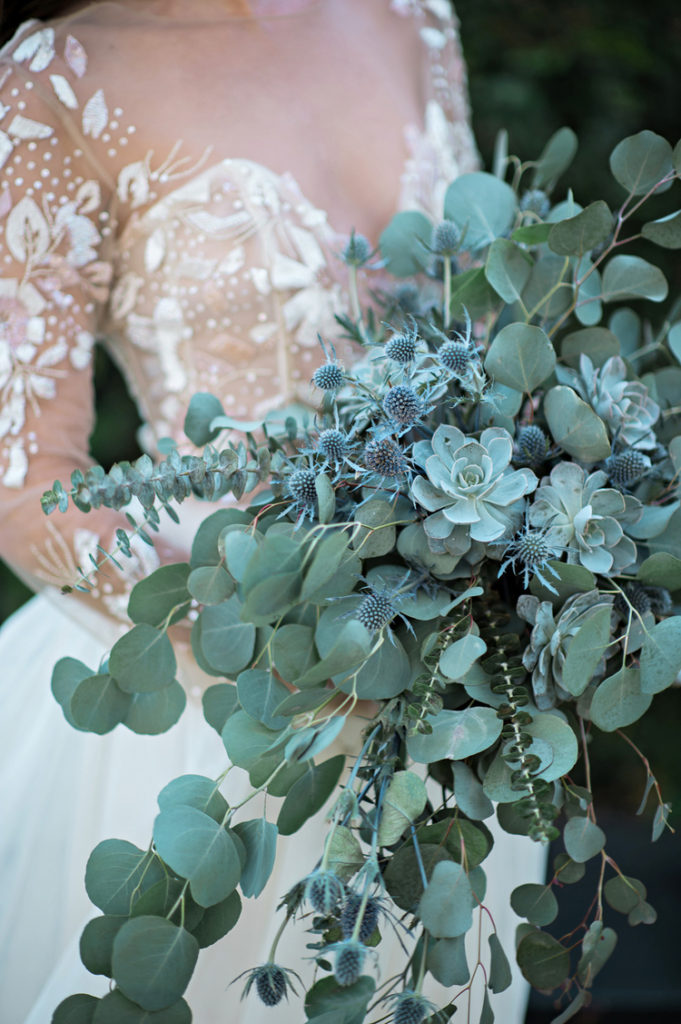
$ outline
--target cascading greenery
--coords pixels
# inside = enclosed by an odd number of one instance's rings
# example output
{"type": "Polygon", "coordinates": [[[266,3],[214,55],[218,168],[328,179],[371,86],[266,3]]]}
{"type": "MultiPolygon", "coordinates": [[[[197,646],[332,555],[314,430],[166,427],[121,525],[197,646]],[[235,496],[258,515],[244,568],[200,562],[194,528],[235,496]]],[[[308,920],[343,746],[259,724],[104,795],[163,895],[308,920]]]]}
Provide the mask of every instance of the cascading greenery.
{"type": "MultiPolygon", "coordinates": [[[[145,537],[159,526],[159,511],[190,496],[256,495],[250,508],[220,507],[200,524],[188,563],[163,566],[133,587],[127,611],[133,624],[97,670],[67,657],[54,670],[52,690],[74,727],[104,734],[121,724],[139,733],[159,733],[175,724],[185,704],[168,627],[188,621],[195,662],[217,681],[203,695],[205,718],[221,737],[231,766],[248,773],[253,790],[283,799],[275,819],[248,816],[248,798],[230,805],[226,777],[181,776],[163,788],[148,850],[117,838],[100,843],[88,861],[85,887],[101,913],[82,933],[81,956],[88,969],[114,981],[104,999],[75,994],[57,1008],[53,1021],[190,1021],[184,994],[200,951],[236,927],[242,898],[258,898],[273,868],[278,836],[294,833],[325,806],[329,833],[283,901],[281,926],[266,964],[254,964],[245,983],[269,1007],[296,996],[301,979],[276,949],[287,928],[307,928],[321,977],[304,995],[305,1019],[330,1024],[375,1020],[446,1022],[471,985],[486,986],[481,1021],[494,1020],[489,996],[511,984],[507,956],[483,912],[486,883],[483,865],[494,841],[484,821],[496,814],[502,828],[543,843],[561,836],[564,846],[545,885],[529,882],[512,891],[511,906],[520,917],[516,958],[524,975],[537,989],[554,991],[560,1022],[588,1003],[592,981],[615,947],[617,913],[636,924],[655,920],[644,885],[610,857],[590,791],[589,741],[632,724],[681,673],[681,310],[677,303],[655,330],[622,302],[665,299],[668,284],[654,264],[625,250],[637,238],[668,248],[681,248],[681,210],[647,223],[643,209],[649,197],[679,187],[681,149],[648,131],[623,140],[609,161],[624,198],[614,213],[600,199],[583,208],[571,196],[554,201],[556,184],[575,154],[575,136],[565,128],[550,140],[538,162],[521,163],[498,146],[495,173],[469,173],[450,184],[439,225],[415,211],[398,213],[381,237],[381,257],[399,282],[379,295],[380,315],[360,311],[356,276],[374,257],[366,240],[354,235],[346,251],[354,308],[338,329],[365,347],[362,358],[344,367],[328,337],[312,381],[321,395],[318,411],[290,410],[277,422],[238,424],[212,395],[195,395],[187,415],[185,433],[204,452],[89,470],[43,496],[44,509],[124,507],[135,495],[147,514],[130,528],[145,537]],[[580,879],[592,858],[600,862],[595,899],[562,939],[549,933],[565,885],[580,879]],[[327,755],[359,700],[376,702],[348,773],[343,755],[327,755]],[[394,927],[404,943],[403,971],[377,988],[371,953],[394,927]],[[451,990],[451,1003],[436,1007],[423,994],[428,973],[451,990]],[[463,938],[471,928],[481,929],[477,961],[467,964],[463,938]],[[215,448],[220,432],[237,430],[246,440],[215,448]]],[[[646,774],[641,813],[655,792],[653,840],[664,832],[670,810],[642,753],[646,774]]],[[[129,536],[120,530],[112,558],[129,553],[129,536]]]]}

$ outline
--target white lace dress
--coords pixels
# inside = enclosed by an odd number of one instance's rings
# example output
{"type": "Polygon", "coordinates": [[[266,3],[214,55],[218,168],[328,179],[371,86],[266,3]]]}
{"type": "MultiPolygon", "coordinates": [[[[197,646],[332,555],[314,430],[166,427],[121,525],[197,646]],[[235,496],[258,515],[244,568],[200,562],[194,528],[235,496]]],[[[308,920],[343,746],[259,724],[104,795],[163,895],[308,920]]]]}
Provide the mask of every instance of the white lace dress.
{"type": "MultiPolygon", "coordinates": [[[[235,416],[254,418],[287,401],[311,401],[308,380],[319,359],[317,332],[334,337],[334,315],[348,309],[338,233],[287,173],[274,172],[257,159],[234,158],[224,145],[183,143],[195,124],[174,122],[171,111],[182,90],[181,74],[169,94],[158,84],[178,137],[155,131],[145,94],[140,46],[162,39],[170,25],[135,11],[136,5],[102,3],[54,23],[27,22],[0,54],[0,553],[40,593],[6,623],[0,635],[0,870],[4,896],[0,944],[0,1020],[5,1024],[46,1024],[59,1001],[74,992],[105,993],[107,980],[89,974],[78,960],[78,937],[93,911],[83,887],[84,862],[97,841],[115,836],[148,846],[159,789],[184,771],[216,776],[227,764],[222,743],[201,717],[200,681],[185,668],[187,708],[178,725],[160,737],[140,737],[120,726],[104,738],[74,731],[48,690],[53,663],[61,656],[76,657],[94,668],[124,628],[127,595],[133,583],[163,560],[183,559],[181,535],[153,550],[140,546],[133,569],[99,576],[87,604],[59,593],[100,544],[107,546],[120,519],[110,512],[42,517],[38,496],[57,477],[66,483],[73,468],[87,465],[87,439],[91,426],[91,353],[95,337],[104,337],[145,417],[142,442],[152,454],[163,435],[182,441],[183,410],[194,391],[211,390],[235,416]]],[[[298,30],[321,42],[342,29],[348,8],[364,20],[364,48],[384,39],[386,53],[376,44],[376,85],[395,54],[418,54],[421,122],[405,126],[400,209],[421,208],[437,219],[447,182],[476,166],[456,26],[446,0],[325,0],[309,9],[298,30]]],[[[283,891],[313,866],[325,822],[319,814],[300,834],[280,841],[274,874],[257,904],[247,901],[238,928],[203,954],[186,996],[198,1024],[263,1020],[302,1021],[299,1001],[272,1011],[228,984],[236,974],[265,960],[279,921],[274,909],[283,891]]],[[[487,862],[488,896],[504,946],[511,951],[516,920],[504,907],[509,889],[541,871],[542,852],[504,835],[487,862]]],[[[519,978],[508,992],[491,999],[499,1021],[521,1022],[527,993],[519,978]]],[[[281,961],[311,978],[302,926],[280,946],[281,961]]],[[[295,38],[284,19],[269,31],[285,57],[295,38]]],[[[247,791],[247,778],[234,771],[224,788],[234,802],[247,791]]],[[[473,989],[471,1020],[478,1020],[482,978],[473,989]]],[[[244,26],[226,24],[221,31],[244,32],[244,26]]],[[[389,948],[382,976],[390,974],[389,948]]]]}

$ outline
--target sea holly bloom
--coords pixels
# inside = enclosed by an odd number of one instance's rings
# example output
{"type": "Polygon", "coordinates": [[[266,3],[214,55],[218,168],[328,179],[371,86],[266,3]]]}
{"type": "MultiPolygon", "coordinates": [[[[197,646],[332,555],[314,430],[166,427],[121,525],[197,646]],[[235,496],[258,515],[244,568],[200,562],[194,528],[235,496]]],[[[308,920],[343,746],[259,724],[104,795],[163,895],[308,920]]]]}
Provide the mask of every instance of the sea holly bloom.
{"type": "Polygon", "coordinates": [[[634,562],[637,554],[636,544],[624,534],[622,523],[635,523],[641,515],[641,503],[634,497],[604,486],[608,482],[606,473],[599,471],[590,474],[574,463],[560,462],[553,469],[549,478],[543,479],[527,515],[530,525],[544,530],[547,543],[552,546],[557,556],[567,549],[568,562],[581,564],[592,572],[604,574],[617,573],[634,562]]]}
{"type": "Polygon", "coordinates": [[[426,533],[436,541],[444,541],[454,533],[465,533],[470,540],[488,543],[497,540],[512,527],[517,519],[518,502],[537,487],[537,478],[529,468],[514,470],[509,467],[513,451],[512,437],[504,428],[490,427],[483,431],[478,442],[455,427],[440,424],[430,441],[420,441],[414,447],[414,459],[427,476],[418,476],[412,481],[411,490],[414,499],[430,513],[424,523],[426,533]]]}

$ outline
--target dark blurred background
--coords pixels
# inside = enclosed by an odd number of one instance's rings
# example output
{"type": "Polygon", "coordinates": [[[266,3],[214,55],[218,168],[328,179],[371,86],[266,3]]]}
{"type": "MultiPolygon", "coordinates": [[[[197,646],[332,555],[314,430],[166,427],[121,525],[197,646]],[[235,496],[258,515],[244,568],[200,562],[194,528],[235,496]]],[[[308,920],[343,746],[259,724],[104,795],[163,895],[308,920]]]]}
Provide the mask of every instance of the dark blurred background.
{"type": "MultiPolygon", "coordinates": [[[[527,160],[537,156],[551,133],[564,124],[576,130],[581,147],[567,177],[578,201],[603,198],[615,206],[622,194],[608,172],[608,154],[621,138],[647,127],[676,143],[681,136],[681,4],[676,0],[489,0],[458,0],[456,5],[468,67],[474,128],[485,166],[490,166],[496,132],[503,127],[509,131],[509,150],[527,160]]],[[[627,1024],[681,1020],[681,959],[675,927],[681,916],[680,840],[667,833],[652,847],[649,841],[654,798],[643,816],[635,817],[646,774],[630,748],[618,737],[600,735],[593,756],[594,792],[609,839],[608,848],[625,873],[642,879],[648,887],[648,898],[660,915],[656,925],[630,928],[623,917],[610,910],[607,921],[620,934],[616,954],[597,978],[592,1006],[574,1018],[580,1024],[627,1024]]],[[[135,437],[139,419],[117,371],[100,349],[96,358],[97,424],[91,441],[94,458],[104,465],[139,454],[135,437]]],[[[679,691],[660,693],[645,719],[627,729],[627,735],[648,754],[666,800],[681,806],[681,780],[679,691]]],[[[551,927],[557,936],[574,925],[589,904],[594,878],[564,890],[562,902],[570,898],[569,914],[551,927]]],[[[31,595],[0,563],[0,622],[31,595]]],[[[681,294],[681,256],[656,250],[654,260],[662,265],[670,282],[670,300],[681,294]]],[[[546,1023],[555,1015],[550,998],[533,995],[526,1024],[546,1023]]]]}

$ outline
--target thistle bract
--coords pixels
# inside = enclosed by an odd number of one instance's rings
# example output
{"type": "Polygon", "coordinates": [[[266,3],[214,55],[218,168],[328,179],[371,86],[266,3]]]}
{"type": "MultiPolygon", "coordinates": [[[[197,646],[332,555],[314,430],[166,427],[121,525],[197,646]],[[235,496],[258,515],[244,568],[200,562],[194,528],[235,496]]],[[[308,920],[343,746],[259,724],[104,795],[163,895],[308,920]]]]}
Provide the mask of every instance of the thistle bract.
{"type": "Polygon", "coordinates": [[[416,501],[431,514],[425,521],[426,533],[436,540],[444,540],[458,528],[462,528],[472,540],[487,543],[498,539],[511,528],[518,512],[517,503],[537,487],[537,479],[530,469],[509,469],[512,452],[512,438],[506,429],[493,427],[483,430],[479,442],[468,437],[455,427],[441,425],[436,429],[431,442],[418,442],[414,447],[414,460],[424,469],[426,476],[418,476],[412,481],[411,492],[416,501]]]}

